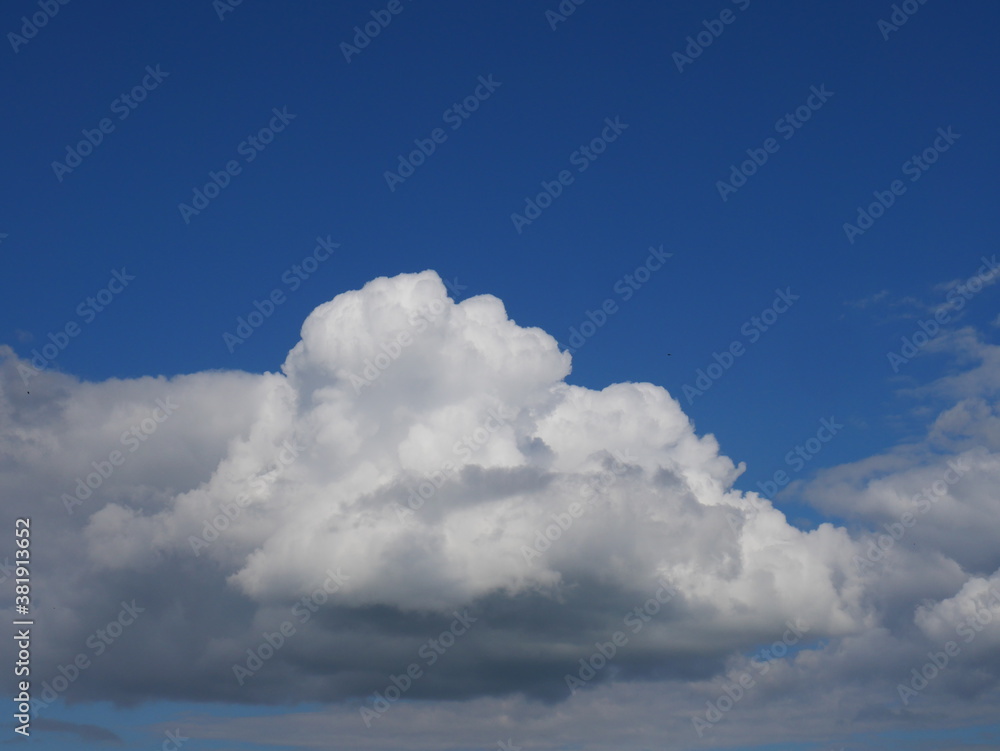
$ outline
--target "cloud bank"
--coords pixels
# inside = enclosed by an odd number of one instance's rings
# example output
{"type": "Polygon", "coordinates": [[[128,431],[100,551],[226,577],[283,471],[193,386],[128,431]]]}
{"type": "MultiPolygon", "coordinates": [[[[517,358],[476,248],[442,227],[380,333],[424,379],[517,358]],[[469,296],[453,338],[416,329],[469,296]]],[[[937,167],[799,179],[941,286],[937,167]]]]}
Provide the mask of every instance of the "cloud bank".
{"type": "Polygon", "coordinates": [[[466,699],[488,728],[498,705],[532,723],[537,708],[558,703],[574,716],[591,713],[599,695],[618,722],[655,700],[671,704],[658,722],[696,744],[748,708],[781,705],[807,729],[820,704],[853,723],[932,721],[932,701],[993,709],[1000,663],[1000,556],[994,531],[1000,528],[1000,424],[995,401],[999,351],[966,329],[940,337],[934,346],[961,352],[969,367],[937,385],[952,401],[919,440],[863,461],[825,471],[802,490],[803,498],[844,523],[799,530],[765,499],[732,487],[741,472],[710,435],[699,435],[673,395],[651,383],[621,383],[598,391],[566,384],[571,359],[546,332],[510,321],[501,301],[487,294],[455,303],[434,271],[379,279],[320,306],[310,315],[279,373],[221,371],[87,383],[59,373],[41,372],[26,390],[12,349],[0,349],[0,477],[6,522],[30,514],[35,528],[34,606],[41,622],[32,671],[66,701],[182,699],[274,704],[302,701],[340,702],[321,723],[356,723],[360,706],[393,723],[371,698],[397,686],[399,722],[417,707],[452,712],[437,700],[466,699]],[[914,690],[911,676],[951,640],[960,648],[925,686],[914,690]],[[89,663],[71,681],[63,669],[82,653],[89,663]]]}

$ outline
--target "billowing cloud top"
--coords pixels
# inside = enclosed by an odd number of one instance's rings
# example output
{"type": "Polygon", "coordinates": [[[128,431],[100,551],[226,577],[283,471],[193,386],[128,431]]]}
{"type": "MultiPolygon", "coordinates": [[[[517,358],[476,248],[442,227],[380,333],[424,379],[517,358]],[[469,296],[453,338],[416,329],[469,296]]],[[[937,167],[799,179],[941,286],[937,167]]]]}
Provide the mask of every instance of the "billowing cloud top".
{"type": "MultiPolygon", "coordinates": [[[[766,499],[732,489],[739,472],[710,435],[699,436],[673,396],[655,384],[623,383],[597,391],[566,384],[571,359],[548,333],[510,321],[500,299],[486,295],[454,303],[433,271],[375,279],[313,310],[279,373],[210,372],[184,376],[83,383],[60,373],[38,373],[25,394],[22,361],[5,348],[0,373],[0,478],[7,521],[30,512],[37,529],[35,585],[47,632],[36,659],[39,673],[51,676],[81,652],[94,661],[86,682],[65,692],[66,699],[225,699],[239,702],[362,699],[415,662],[422,666],[407,698],[466,698],[509,695],[565,700],[583,659],[622,629],[629,642],[593,682],[659,681],[701,686],[748,660],[758,647],[797,633],[782,681],[800,687],[807,669],[849,685],[871,667],[888,686],[903,678],[925,644],[954,634],[971,606],[997,585],[997,437],[994,412],[982,395],[968,395],[936,423],[927,442],[823,474],[806,492],[817,506],[859,525],[854,531],[828,523],[808,532],[795,528],[766,499]],[[293,626],[265,667],[247,667],[248,654],[284,624],[293,626]],[[427,642],[462,622],[455,645],[428,664],[427,642]],[[128,623],[112,641],[94,635],[128,607],[128,623]],[[889,530],[903,530],[880,548],[878,523],[889,530]]],[[[957,660],[978,660],[978,683],[957,681],[954,691],[985,690],[996,683],[996,624],[957,660]]]]}

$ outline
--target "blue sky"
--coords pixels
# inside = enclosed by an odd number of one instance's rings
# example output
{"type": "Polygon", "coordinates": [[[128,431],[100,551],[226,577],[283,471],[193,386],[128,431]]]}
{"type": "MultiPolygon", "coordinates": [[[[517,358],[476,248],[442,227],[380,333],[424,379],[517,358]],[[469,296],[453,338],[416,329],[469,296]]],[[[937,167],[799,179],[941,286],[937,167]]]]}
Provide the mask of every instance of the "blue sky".
{"type": "MultiPolygon", "coordinates": [[[[996,103],[987,93],[998,62],[987,52],[990,4],[977,6],[978,24],[928,5],[885,41],[876,24],[888,9],[858,2],[833,8],[697,3],[683,9],[641,4],[629,7],[589,2],[551,30],[543,4],[507,4],[503,9],[410,5],[348,65],[339,47],[376,7],[351,3],[327,8],[238,6],[220,22],[210,3],[179,3],[159,8],[127,7],[91,12],[70,4],[7,60],[11,131],[5,248],[10,278],[20,280],[4,297],[5,340],[26,354],[17,330],[41,340],[73,318],[77,303],[106,285],[110,270],[124,265],[138,278],[132,292],[57,359],[62,368],[86,378],[179,373],[211,368],[274,369],[294,342],[303,317],[317,304],[380,275],[432,268],[466,286],[461,295],[495,294],[520,324],[539,326],[561,340],[612,292],[614,283],[644,261],[651,244],[675,256],[574,359],[573,381],[595,387],[623,380],[648,380],[677,390],[735,338],[744,322],[772,302],[774,289],[789,287],[803,299],[709,394],[686,406],[700,429],[718,434],[730,455],[763,468],[809,433],[821,415],[863,418],[892,408],[885,354],[903,333],[850,312],[843,304],[882,291],[932,298],[931,285],[974,272],[995,228],[988,184],[996,162],[996,103]],[[331,236],[342,250],[236,353],[228,353],[221,336],[312,249],[317,235],[331,236]],[[950,125],[963,137],[868,233],[849,244],[841,226],[902,174],[900,166],[950,125]],[[616,115],[629,127],[540,218],[518,235],[509,217],[563,168],[616,115]],[[268,124],[275,106],[297,117],[203,212],[186,225],[176,207],[237,154],[239,144],[268,124]],[[438,126],[449,138],[408,181],[391,193],[382,174],[438,126]],[[715,186],[768,137],[779,138],[780,151],[724,203],[715,186]],[[58,182],[50,165],[106,116],[116,127],[79,168],[58,182]],[[670,57],[728,6],[737,18],[681,73],[670,57]],[[503,83],[456,132],[442,121],[442,112],[474,92],[481,74],[503,83]],[[813,85],[836,93],[790,140],[775,132],[775,122],[807,101],[813,85]],[[170,75],[123,121],[110,105],[158,66],[170,75]],[[845,383],[844,362],[866,369],[845,383]],[[765,442],[745,425],[767,425],[765,442]]],[[[833,450],[844,460],[886,442],[884,429],[867,417],[868,426],[833,450]]],[[[32,5],[8,13],[12,32],[32,5]]]]}
{"type": "MultiPolygon", "coordinates": [[[[568,383],[599,390],[612,383],[649,382],[667,389],[701,434],[714,433],[725,456],[747,465],[735,488],[749,491],[796,465],[785,457],[833,418],[844,427],[788,479],[810,480],[815,470],[863,460],[920,439],[948,400],[939,393],[901,394],[956,373],[968,364],[945,348],[893,369],[887,356],[946,300],[949,282],[971,278],[996,251],[997,100],[996,4],[925,2],[897,30],[878,25],[893,14],[892,4],[851,1],[828,5],[717,0],[679,4],[586,0],[561,20],[553,2],[467,3],[368,3],[210,3],[62,5],[31,38],[19,39],[24,21],[46,4],[17,0],[2,15],[5,100],[9,103],[0,220],[6,283],[0,301],[0,339],[26,360],[71,323],[80,330],[46,367],[89,382],[219,371],[278,372],[312,309],[375,278],[432,269],[447,281],[454,300],[493,294],[520,327],[540,327],[568,348],[572,330],[595,318],[603,323],[574,353],[568,383]],[[272,313],[235,347],[223,337],[275,290],[282,291],[272,313]],[[736,341],[740,353],[704,393],[688,399],[684,391],[736,341]],[[896,182],[892,203],[863,235],[844,229],[896,182]],[[559,195],[528,225],[511,219],[563,173],[559,195]],[[181,208],[230,164],[222,189],[196,215],[181,208]],[[362,50],[344,52],[359,25],[391,19],[362,50]],[[432,152],[402,182],[386,178],[422,143],[432,152]],[[58,166],[88,133],[100,142],[69,171],[58,166]],[[719,189],[754,154],[760,162],[739,188],[719,189]],[[688,63],[677,58],[700,35],[712,42],[688,63]],[[91,315],[88,300],[106,289],[107,308],[91,315]],[[670,256],[646,274],[651,248],[670,256]],[[777,312],[766,331],[752,321],[770,309],[777,312]],[[928,150],[934,162],[922,169],[910,160],[928,150]],[[453,109],[471,95],[473,112],[453,109]],[[598,138],[592,160],[579,152],[598,138]],[[135,277],[120,288],[114,273],[135,277]]],[[[954,323],[978,331],[983,347],[997,344],[995,290],[971,296],[954,323]]],[[[810,530],[823,520],[857,524],[843,508],[809,506],[795,487],[777,501],[793,524],[810,530]]],[[[64,718],[123,730],[137,719],[104,703],[64,718]]],[[[159,703],[140,722],[172,722],[179,709],[159,703]]],[[[38,733],[37,748],[60,748],[65,736],[38,733]]],[[[198,705],[197,712],[228,717],[229,705],[198,705]]],[[[974,748],[967,732],[940,743],[974,748]]]]}

